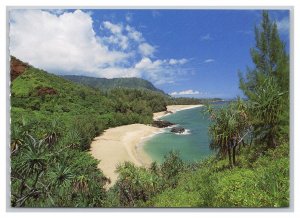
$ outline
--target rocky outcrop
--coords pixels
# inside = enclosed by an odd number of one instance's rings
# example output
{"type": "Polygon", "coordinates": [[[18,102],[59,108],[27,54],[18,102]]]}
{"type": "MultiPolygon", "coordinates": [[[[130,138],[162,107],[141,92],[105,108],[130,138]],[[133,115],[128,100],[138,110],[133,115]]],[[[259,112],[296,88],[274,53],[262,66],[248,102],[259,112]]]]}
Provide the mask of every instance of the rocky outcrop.
{"type": "Polygon", "coordinates": [[[176,133],[182,133],[186,130],[182,127],[173,127],[171,130],[171,132],[176,133]]]}
{"type": "Polygon", "coordinates": [[[39,96],[50,95],[54,95],[58,94],[56,90],[52,88],[48,87],[41,87],[37,88],[37,95],[39,96]]]}
{"type": "Polygon", "coordinates": [[[168,127],[174,125],[175,125],[175,124],[168,121],[160,120],[155,120],[155,122],[154,120],[152,124],[154,127],[163,128],[168,127]]]}
{"type": "Polygon", "coordinates": [[[11,55],[10,65],[10,69],[11,81],[12,81],[25,72],[26,68],[30,66],[29,65],[12,56],[11,55]]]}

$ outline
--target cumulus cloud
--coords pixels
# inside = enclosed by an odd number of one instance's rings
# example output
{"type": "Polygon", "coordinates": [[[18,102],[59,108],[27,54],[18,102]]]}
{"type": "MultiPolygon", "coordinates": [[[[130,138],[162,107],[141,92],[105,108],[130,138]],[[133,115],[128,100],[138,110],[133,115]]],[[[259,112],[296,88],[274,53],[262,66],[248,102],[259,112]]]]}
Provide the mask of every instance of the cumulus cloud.
{"type": "Polygon", "coordinates": [[[129,54],[118,51],[111,51],[99,41],[92,27],[93,21],[89,15],[79,10],[77,10],[72,13],[65,13],[61,15],[56,15],[45,11],[35,10],[13,10],[10,15],[10,50],[11,54],[33,65],[56,73],[63,72],[74,72],[78,71],[91,72],[95,71],[102,66],[113,66],[127,59],[129,54]]]}
{"type": "Polygon", "coordinates": [[[190,89],[188,90],[187,90],[176,92],[176,91],[169,94],[173,96],[180,95],[196,95],[201,93],[199,91],[195,91],[191,89],[190,89]]]}
{"type": "Polygon", "coordinates": [[[138,48],[139,48],[140,53],[144,56],[152,56],[155,51],[155,47],[154,47],[147,43],[143,43],[141,44],[140,44],[138,48]]]}
{"type": "Polygon", "coordinates": [[[123,28],[122,25],[118,24],[114,24],[108,21],[104,21],[103,24],[104,28],[108,29],[109,30],[114,34],[121,34],[123,28]]]}
{"type": "Polygon", "coordinates": [[[140,73],[142,77],[154,82],[154,84],[158,85],[168,83],[173,83],[175,78],[175,69],[171,68],[169,64],[168,65],[169,60],[157,60],[153,61],[149,58],[148,57],[144,57],[135,65],[134,69],[136,69],[140,73]]]}
{"type": "Polygon", "coordinates": [[[103,37],[103,40],[108,43],[110,44],[114,44],[118,46],[123,50],[126,50],[129,46],[129,40],[127,36],[123,34],[123,26],[120,24],[114,24],[108,21],[105,21],[101,24],[103,25],[102,28],[109,30],[112,35],[111,35],[107,37],[103,37]]]}
{"type": "Polygon", "coordinates": [[[148,43],[141,33],[131,26],[105,20],[101,23],[100,34],[96,34],[93,28],[93,20],[90,13],[79,10],[71,12],[32,10],[12,10],[10,13],[10,46],[9,44],[10,53],[18,58],[35,66],[56,74],[74,74],[108,78],[125,77],[141,77],[149,80],[155,84],[172,83],[181,72],[181,65],[185,64],[188,60],[184,58],[178,59],[166,59],[162,60],[153,57],[156,48],[148,43]]]}
{"type": "Polygon", "coordinates": [[[128,25],[127,24],[126,29],[128,33],[128,37],[138,42],[142,41],[144,40],[142,36],[142,33],[139,32],[135,30],[136,29],[132,27],[128,25]]]}
{"type": "Polygon", "coordinates": [[[279,32],[283,33],[287,33],[289,32],[290,24],[289,19],[288,17],[284,17],[283,19],[276,21],[277,27],[279,32]]]}
{"type": "Polygon", "coordinates": [[[63,14],[65,11],[64,9],[47,9],[44,11],[47,11],[54,14],[59,15],[63,14]]]}

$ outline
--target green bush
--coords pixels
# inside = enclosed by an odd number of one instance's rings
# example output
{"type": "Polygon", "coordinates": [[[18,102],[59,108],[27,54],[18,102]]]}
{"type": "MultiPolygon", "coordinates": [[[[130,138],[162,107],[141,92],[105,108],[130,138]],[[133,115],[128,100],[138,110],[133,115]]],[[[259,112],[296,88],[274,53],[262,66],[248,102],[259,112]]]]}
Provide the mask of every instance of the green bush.
{"type": "Polygon", "coordinates": [[[131,162],[126,162],[117,167],[117,171],[119,175],[116,185],[118,189],[119,201],[121,205],[125,207],[135,207],[140,205],[144,202],[148,201],[151,197],[158,193],[161,188],[162,180],[161,182],[161,177],[153,173],[142,167],[135,167],[131,162]]]}

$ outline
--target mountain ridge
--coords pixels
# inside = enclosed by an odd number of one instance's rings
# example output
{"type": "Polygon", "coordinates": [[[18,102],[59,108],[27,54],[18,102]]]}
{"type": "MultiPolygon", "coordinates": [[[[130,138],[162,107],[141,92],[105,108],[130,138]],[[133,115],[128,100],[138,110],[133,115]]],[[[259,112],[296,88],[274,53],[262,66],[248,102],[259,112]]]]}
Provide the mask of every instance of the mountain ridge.
{"type": "Polygon", "coordinates": [[[77,75],[58,75],[61,77],[68,80],[84,85],[103,90],[107,90],[117,88],[124,88],[141,89],[145,89],[158,92],[165,94],[166,94],[164,91],[157,88],[149,81],[144,79],[135,77],[121,78],[114,78],[110,79],[106,78],[101,78],[85,76],[77,75]]]}

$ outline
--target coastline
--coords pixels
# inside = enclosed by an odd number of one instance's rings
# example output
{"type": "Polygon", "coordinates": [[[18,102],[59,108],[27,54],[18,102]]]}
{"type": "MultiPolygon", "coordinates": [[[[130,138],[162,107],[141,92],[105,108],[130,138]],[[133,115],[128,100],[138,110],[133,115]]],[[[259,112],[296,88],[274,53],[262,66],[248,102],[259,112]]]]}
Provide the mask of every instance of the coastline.
{"type": "MultiPolygon", "coordinates": [[[[126,125],[112,128],[105,130],[105,132],[99,136],[93,139],[89,153],[96,159],[101,161],[100,162],[97,167],[102,170],[105,176],[111,179],[111,183],[107,187],[113,186],[116,181],[118,176],[115,171],[117,165],[126,161],[130,161],[137,166],[142,166],[149,167],[152,161],[148,154],[145,153],[142,147],[143,142],[149,138],[164,131],[163,129],[143,124],[129,124],[131,125],[126,125]]],[[[153,114],[153,119],[157,120],[167,115],[172,114],[167,112],[168,111],[175,113],[179,111],[184,110],[191,109],[196,107],[200,107],[203,105],[167,105],[167,111],[159,112],[153,114]]]]}
{"type": "Polygon", "coordinates": [[[167,107],[167,111],[164,111],[153,113],[153,120],[159,120],[161,118],[171,114],[175,113],[179,111],[195,108],[203,106],[204,105],[199,104],[197,105],[168,105],[167,107]]]}

